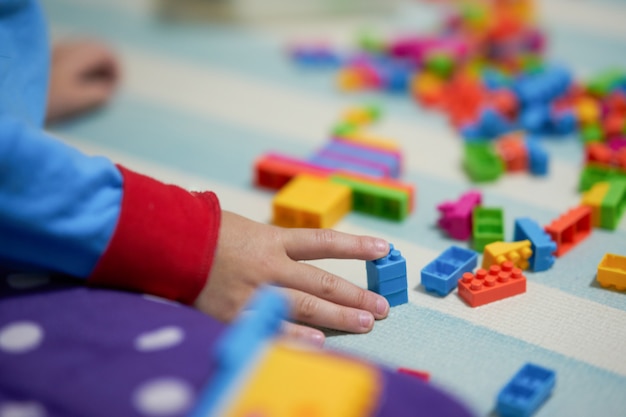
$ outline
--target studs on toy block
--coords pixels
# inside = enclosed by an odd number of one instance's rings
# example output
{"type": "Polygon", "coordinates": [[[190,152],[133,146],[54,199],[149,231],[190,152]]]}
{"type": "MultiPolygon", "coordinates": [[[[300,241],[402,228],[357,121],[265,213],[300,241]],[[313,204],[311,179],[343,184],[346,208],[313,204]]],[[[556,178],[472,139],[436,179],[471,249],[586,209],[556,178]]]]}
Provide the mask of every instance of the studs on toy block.
{"type": "Polygon", "coordinates": [[[488,271],[484,269],[480,269],[474,274],[470,272],[464,273],[461,279],[458,283],[458,294],[464,301],[472,307],[476,307],[526,292],[526,278],[520,269],[514,267],[512,262],[508,261],[500,265],[492,265],[488,271]]]}
{"type": "Polygon", "coordinates": [[[604,256],[598,266],[596,279],[602,287],[608,288],[609,287],[613,287],[619,291],[626,291],[626,256],[607,253],[604,256]]]}
{"type": "Polygon", "coordinates": [[[529,218],[519,218],[515,220],[514,233],[514,241],[530,240],[531,244],[532,255],[528,259],[530,269],[535,272],[543,271],[552,267],[556,259],[553,255],[557,248],[557,245],[537,222],[529,218]]]}
{"type": "Polygon", "coordinates": [[[500,265],[507,261],[511,261],[514,265],[514,266],[524,270],[529,268],[529,259],[533,253],[530,240],[524,240],[519,242],[495,242],[485,246],[483,256],[482,268],[487,268],[495,264],[500,265]]]}
{"type": "Polygon", "coordinates": [[[502,389],[497,397],[496,406],[496,410],[499,417],[528,417],[532,415],[550,395],[556,383],[556,373],[552,370],[533,364],[527,362],[502,389]]]}
{"type": "Polygon", "coordinates": [[[406,261],[399,251],[394,248],[393,244],[390,244],[390,250],[387,256],[373,261],[366,261],[367,280],[368,284],[368,290],[375,292],[385,297],[389,303],[391,307],[406,303],[408,302],[407,276],[406,261]]]}
{"type": "Polygon", "coordinates": [[[549,224],[545,229],[557,245],[556,256],[561,256],[573,248],[590,235],[592,224],[592,213],[590,208],[586,206],[579,206],[570,210],[549,224]]]}
{"type": "Polygon", "coordinates": [[[434,260],[425,266],[421,272],[421,283],[428,291],[435,292],[444,297],[457,287],[457,284],[463,273],[471,271],[476,267],[478,254],[474,251],[455,246],[451,246],[443,252],[434,260]]]}
{"type": "Polygon", "coordinates": [[[473,190],[463,194],[457,201],[446,201],[437,206],[437,209],[441,215],[438,221],[438,225],[449,234],[452,238],[460,240],[467,240],[471,237],[472,231],[472,213],[475,207],[481,204],[482,195],[479,191],[473,190]]]}

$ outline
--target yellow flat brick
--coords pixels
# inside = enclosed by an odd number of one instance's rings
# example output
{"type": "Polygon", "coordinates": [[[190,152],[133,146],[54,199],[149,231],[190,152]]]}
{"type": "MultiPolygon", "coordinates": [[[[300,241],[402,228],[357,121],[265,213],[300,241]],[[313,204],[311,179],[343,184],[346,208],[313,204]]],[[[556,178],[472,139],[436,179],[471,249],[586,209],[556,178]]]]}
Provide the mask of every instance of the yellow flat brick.
{"type": "Polygon", "coordinates": [[[483,256],[482,268],[487,269],[492,265],[496,264],[499,265],[507,261],[511,261],[517,267],[524,270],[529,268],[529,264],[528,260],[532,255],[531,243],[530,240],[522,240],[524,241],[512,242],[496,242],[486,245],[484,249],[483,256]]]}
{"type": "Polygon", "coordinates": [[[352,200],[351,189],[345,185],[333,183],[324,178],[306,175],[299,175],[293,179],[278,192],[273,200],[273,223],[278,226],[287,227],[322,228],[330,228],[351,210],[352,200]]]}

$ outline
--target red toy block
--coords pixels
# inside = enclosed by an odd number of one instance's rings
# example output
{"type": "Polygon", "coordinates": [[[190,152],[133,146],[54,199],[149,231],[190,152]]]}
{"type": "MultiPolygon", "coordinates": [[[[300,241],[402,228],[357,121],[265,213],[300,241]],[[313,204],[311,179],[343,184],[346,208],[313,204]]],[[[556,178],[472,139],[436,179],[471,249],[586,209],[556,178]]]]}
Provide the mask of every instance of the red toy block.
{"type": "Polygon", "coordinates": [[[602,143],[590,143],[585,146],[585,159],[587,163],[593,162],[604,165],[611,165],[613,158],[613,151],[606,145],[602,143]]]}
{"type": "Polygon", "coordinates": [[[561,256],[567,252],[583,240],[588,237],[591,232],[592,224],[592,211],[590,207],[586,206],[579,206],[570,210],[546,226],[545,230],[557,245],[556,256],[561,256]]]}
{"type": "Polygon", "coordinates": [[[528,153],[522,133],[515,132],[506,135],[498,139],[495,144],[497,152],[505,163],[506,170],[510,172],[515,171],[526,171],[528,168],[528,153]]]}
{"type": "Polygon", "coordinates": [[[262,156],[255,161],[254,170],[255,168],[255,185],[261,187],[277,190],[281,188],[295,176],[305,173],[310,175],[326,177],[332,173],[332,170],[316,166],[316,165],[294,158],[277,154],[270,153],[262,156]]]}
{"type": "Polygon", "coordinates": [[[508,261],[500,265],[492,265],[489,270],[481,269],[477,270],[476,274],[469,272],[464,273],[461,279],[458,283],[458,294],[464,301],[472,307],[476,307],[506,298],[526,292],[526,277],[522,274],[522,270],[514,267],[512,262],[508,261]]]}
{"type": "Polygon", "coordinates": [[[399,373],[409,375],[417,378],[426,382],[430,381],[430,373],[423,371],[415,370],[401,367],[397,369],[398,374],[399,373]]]}

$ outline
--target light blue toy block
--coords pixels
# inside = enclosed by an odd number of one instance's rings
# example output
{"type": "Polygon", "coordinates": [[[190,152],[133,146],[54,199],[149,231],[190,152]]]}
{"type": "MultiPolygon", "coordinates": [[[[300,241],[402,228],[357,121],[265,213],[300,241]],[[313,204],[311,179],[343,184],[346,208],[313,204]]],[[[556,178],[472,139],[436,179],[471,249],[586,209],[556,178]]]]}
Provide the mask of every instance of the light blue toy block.
{"type": "Polygon", "coordinates": [[[496,410],[499,417],[530,417],[548,397],[555,386],[556,380],[556,373],[552,370],[533,364],[527,362],[503,388],[497,396],[496,410]]]}
{"type": "Polygon", "coordinates": [[[194,409],[187,417],[217,417],[223,400],[228,397],[228,393],[237,388],[237,381],[254,362],[265,346],[275,339],[278,334],[283,321],[288,318],[289,310],[288,301],[284,295],[274,288],[266,287],[258,290],[246,308],[233,323],[224,332],[215,345],[212,354],[217,364],[216,374],[202,391],[194,409]]]}
{"type": "Polygon", "coordinates": [[[387,300],[390,306],[391,307],[392,307],[403,304],[408,303],[408,292],[406,289],[401,291],[394,293],[383,295],[387,300]]]}
{"type": "Polygon", "coordinates": [[[443,252],[434,260],[425,266],[421,271],[421,283],[428,291],[435,292],[441,296],[445,296],[451,292],[457,285],[458,281],[465,272],[472,272],[477,265],[478,254],[474,251],[456,246],[451,246],[443,252]]]}
{"type": "Polygon", "coordinates": [[[530,240],[531,243],[532,255],[528,260],[531,270],[535,272],[543,271],[552,267],[556,259],[553,255],[557,248],[556,244],[551,238],[537,222],[530,218],[518,218],[515,220],[514,233],[514,241],[530,240]]]}

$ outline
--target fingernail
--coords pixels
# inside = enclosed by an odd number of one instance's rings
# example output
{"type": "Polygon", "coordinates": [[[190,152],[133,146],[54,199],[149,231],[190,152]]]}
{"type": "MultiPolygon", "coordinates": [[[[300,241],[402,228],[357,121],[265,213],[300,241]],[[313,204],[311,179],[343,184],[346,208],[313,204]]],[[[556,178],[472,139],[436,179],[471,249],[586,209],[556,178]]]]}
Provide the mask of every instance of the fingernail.
{"type": "Polygon", "coordinates": [[[389,308],[389,305],[386,299],[382,297],[379,297],[376,302],[376,313],[382,316],[386,316],[387,313],[389,308]]]}
{"type": "Polygon", "coordinates": [[[317,347],[323,347],[325,341],[325,337],[323,333],[313,332],[308,335],[308,339],[309,343],[317,347]]]}
{"type": "Polygon", "coordinates": [[[382,239],[376,239],[374,243],[376,250],[382,252],[388,252],[389,249],[388,242],[382,239]]]}
{"type": "Polygon", "coordinates": [[[363,312],[359,313],[359,320],[361,327],[366,328],[364,329],[369,329],[373,326],[374,320],[374,318],[371,313],[366,312],[363,312]]]}

